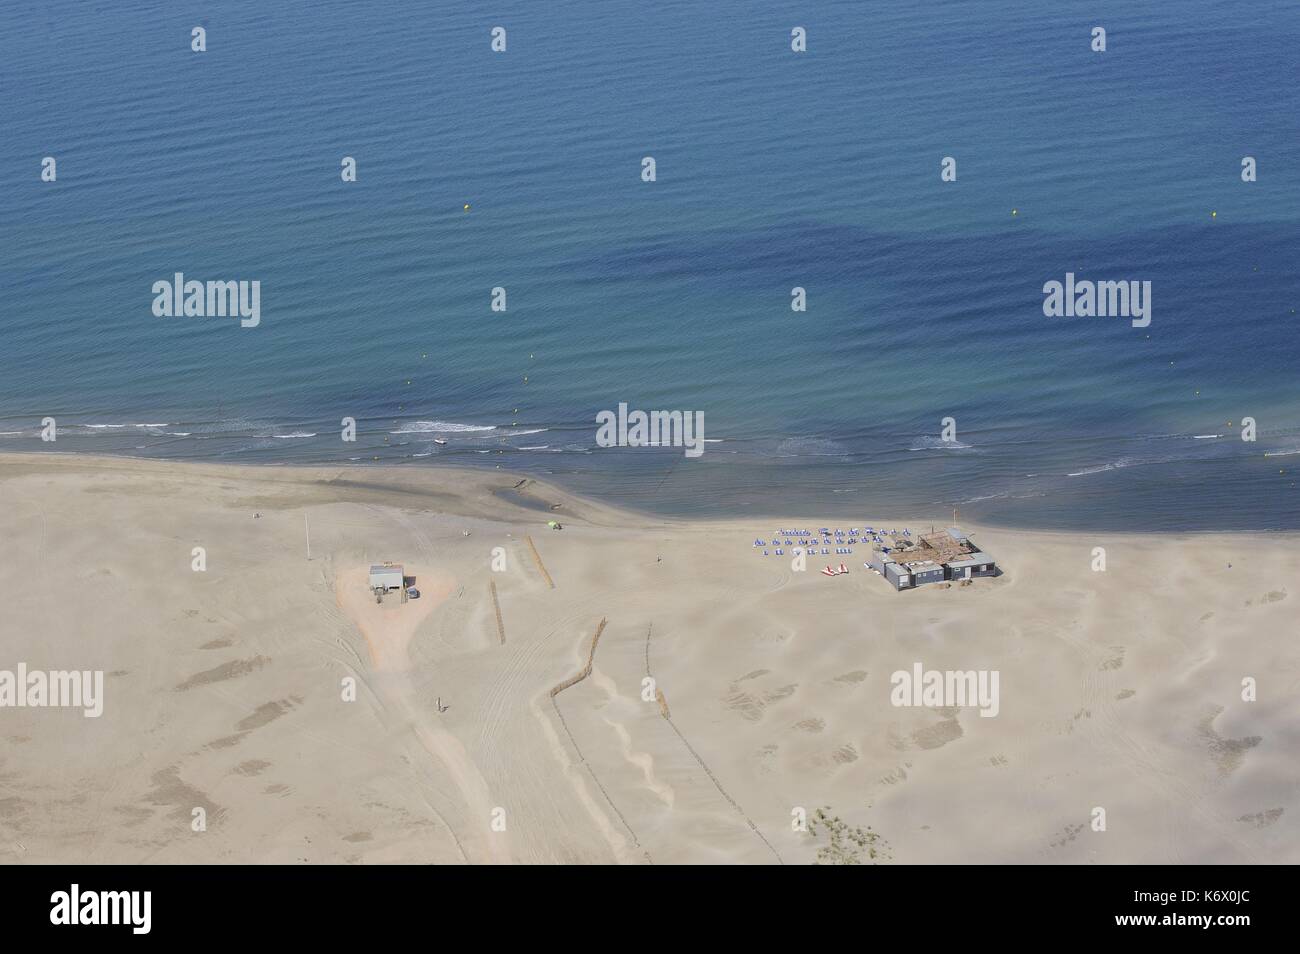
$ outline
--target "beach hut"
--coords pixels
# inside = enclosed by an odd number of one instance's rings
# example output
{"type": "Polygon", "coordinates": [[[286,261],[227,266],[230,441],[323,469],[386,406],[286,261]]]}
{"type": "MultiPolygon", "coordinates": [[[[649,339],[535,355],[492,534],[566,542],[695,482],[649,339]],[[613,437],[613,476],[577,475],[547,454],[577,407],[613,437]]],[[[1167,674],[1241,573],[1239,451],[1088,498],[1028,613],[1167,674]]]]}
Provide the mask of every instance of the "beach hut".
{"type": "Polygon", "coordinates": [[[974,577],[995,575],[997,571],[995,562],[992,557],[985,553],[978,551],[967,554],[961,559],[949,561],[946,565],[948,572],[948,579],[953,580],[970,579],[974,577]]]}
{"type": "Polygon", "coordinates": [[[915,586],[912,576],[907,567],[889,561],[884,566],[884,577],[897,591],[915,586]]]}
{"type": "Polygon", "coordinates": [[[404,585],[404,571],[402,565],[389,563],[378,565],[371,565],[369,573],[369,584],[372,591],[385,592],[396,589],[401,590],[404,585]]]}
{"type": "Polygon", "coordinates": [[[945,570],[943,565],[930,562],[914,564],[909,567],[912,573],[914,586],[919,586],[930,583],[941,582],[945,579],[945,570]]]}

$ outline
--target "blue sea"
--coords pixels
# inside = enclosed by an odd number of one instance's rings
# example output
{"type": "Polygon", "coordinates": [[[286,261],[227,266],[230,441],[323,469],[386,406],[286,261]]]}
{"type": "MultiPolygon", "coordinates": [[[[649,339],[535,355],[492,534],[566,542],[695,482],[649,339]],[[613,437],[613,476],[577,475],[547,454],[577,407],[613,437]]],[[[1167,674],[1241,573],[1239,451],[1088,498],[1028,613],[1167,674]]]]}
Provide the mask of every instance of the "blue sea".
{"type": "Polygon", "coordinates": [[[1162,530],[1300,529],[1300,68],[1300,7],[1294,3],[972,2],[457,2],[52,2],[0,6],[0,451],[105,453],[247,464],[466,465],[528,473],[630,508],[665,514],[947,518],[1045,528],[1162,530]],[[595,416],[618,407],[703,411],[708,445],[698,460],[675,448],[598,448],[595,416]],[[262,320],[154,316],[152,285],[179,272],[198,280],[259,280],[262,320]],[[1151,281],[1151,319],[1045,317],[1043,285],[1070,272],[1082,279],[1151,281]],[[1259,181],[1242,182],[1242,157],[1256,157],[1259,181]],[[39,440],[42,418],[57,419],[57,442],[39,440]],[[808,52],[791,52],[793,27],[807,29],[808,52]],[[941,159],[957,159],[957,181],[940,181],[941,159]],[[342,418],[356,418],[357,441],[340,440],[342,418]],[[807,311],[791,311],[793,287],[807,289],[807,311]],[[356,158],[357,181],[341,180],[342,157],[356,158]],[[490,309],[493,287],[507,289],[506,312],[490,309]],[[1091,50],[1093,26],[1107,29],[1105,53],[1091,50]],[[44,156],[56,157],[57,180],[41,181],[44,156]],[[206,52],[191,51],[193,27],[206,29],[206,52]],[[491,50],[494,26],[506,28],[506,52],[491,50]],[[656,159],[656,182],[641,181],[645,156],[656,159]],[[1245,417],[1256,421],[1257,441],[1240,439],[1245,417]]]}

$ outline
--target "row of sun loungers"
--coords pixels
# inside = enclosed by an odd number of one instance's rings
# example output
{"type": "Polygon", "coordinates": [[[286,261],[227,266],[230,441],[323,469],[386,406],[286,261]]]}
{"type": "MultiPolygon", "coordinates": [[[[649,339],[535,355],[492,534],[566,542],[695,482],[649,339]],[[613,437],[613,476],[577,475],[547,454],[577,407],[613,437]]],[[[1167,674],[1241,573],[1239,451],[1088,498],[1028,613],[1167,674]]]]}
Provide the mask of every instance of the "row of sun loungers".
{"type": "MultiPolygon", "coordinates": [[[[905,528],[903,531],[853,527],[846,531],[839,529],[819,528],[817,535],[808,530],[778,530],[773,536],[770,544],[761,538],[754,539],[753,548],[781,547],[784,540],[784,547],[799,547],[808,553],[816,554],[820,544],[822,555],[829,555],[829,547],[835,545],[835,554],[852,554],[852,546],[871,543],[884,544],[886,536],[911,536],[910,529],[905,528]]],[[[775,555],[784,555],[784,549],[775,549],[775,555]]],[[[771,551],[763,549],[763,555],[771,555],[771,551]]],[[[885,553],[891,548],[886,547],[885,553]]]]}
{"type": "MultiPolygon", "coordinates": [[[[765,549],[763,551],[763,556],[772,555],[783,556],[786,552],[781,548],[777,548],[772,551],[765,549]]],[[[839,555],[852,554],[852,548],[842,547],[834,550],[835,554],[839,555]]],[[[810,547],[803,551],[807,554],[812,555],[817,555],[817,548],[810,547]]],[[[820,549],[820,555],[830,555],[830,549],[824,547],[820,549]]]]}

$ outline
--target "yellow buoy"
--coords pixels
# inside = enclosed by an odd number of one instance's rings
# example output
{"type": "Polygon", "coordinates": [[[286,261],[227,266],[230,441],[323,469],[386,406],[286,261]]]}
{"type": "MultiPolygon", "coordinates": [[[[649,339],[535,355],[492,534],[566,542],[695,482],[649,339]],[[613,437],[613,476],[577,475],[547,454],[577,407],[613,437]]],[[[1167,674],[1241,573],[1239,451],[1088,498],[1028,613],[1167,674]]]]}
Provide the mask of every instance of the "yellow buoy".
{"type": "Polygon", "coordinates": [[[470,211],[470,206],[467,202],[463,207],[463,210],[466,212],[470,211]]]}
{"type": "Polygon", "coordinates": [[[1018,209],[1012,209],[1011,212],[1012,216],[1017,216],[1018,214],[1018,209]]]}
{"type": "Polygon", "coordinates": [[[1217,217],[1217,211],[1213,211],[1212,210],[1211,215],[1212,219],[1217,217]]]}

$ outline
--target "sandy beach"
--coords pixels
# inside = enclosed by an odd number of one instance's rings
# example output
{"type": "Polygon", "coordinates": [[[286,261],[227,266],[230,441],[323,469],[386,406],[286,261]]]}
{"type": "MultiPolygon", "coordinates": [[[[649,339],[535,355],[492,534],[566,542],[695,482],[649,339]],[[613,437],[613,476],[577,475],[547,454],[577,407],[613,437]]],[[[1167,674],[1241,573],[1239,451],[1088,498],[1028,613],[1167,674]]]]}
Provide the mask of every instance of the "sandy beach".
{"type": "MultiPolygon", "coordinates": [[[[775,514],[761,521],[675,521],[626,513],[515,475],[450,469],[234,467],[93,457],[0,454],[0,669],[103,670],[103,715],[58,708],[0,707],[0,859],[7,863],[813,863],[828,837],[795,829],[819,808],[877,835],[877,861],[892,863],[1294,863],[1300,859],[1296,764],[1300,748],[1300,650],[1294,637],[1300,563],[1296,535],[1058,535],[965,526],[1004,572],[968,585],[895,592],[862,564],[868,553],[811,559],[805,573],[751,546],[775,527],[824,525],[818,514],[775,514]],[[994,718],[973,707],[892,705],[891,674],[919,664],[930,670],[997,671],[1001,702],[994,718]],[[369,564],[402,562],[422,596],[376,604],[365,586],[369,564]],[[850,572],[827,578],[818,569],[843,560],[850,572]],[[1093,571],[1094,547],[1106,548],[1106,571],[1093,571]],[[1256,680],[1254,701],[1243,700],[1244,679],[1256,680]]],[[[865,500],[863,518],[916,527],[944,526],[950,514],[874,514],[865,500]]]]}

